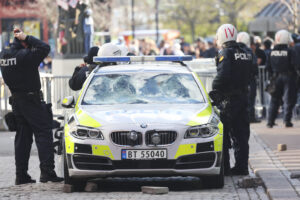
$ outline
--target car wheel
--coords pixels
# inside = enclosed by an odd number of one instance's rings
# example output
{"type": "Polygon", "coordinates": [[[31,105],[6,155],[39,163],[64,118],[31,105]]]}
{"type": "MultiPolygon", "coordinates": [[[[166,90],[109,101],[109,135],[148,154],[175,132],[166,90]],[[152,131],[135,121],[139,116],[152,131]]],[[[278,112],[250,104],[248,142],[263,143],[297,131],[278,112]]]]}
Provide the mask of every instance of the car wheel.
{"type": "Polygon", "coordinates": [[[206,176],[200,177],[202,182],[203,187],[208,188],[223,188],[224,186],[224,166],[223,155],[222,158],[220,172],[218,175],[210,176],[206,176]]]}
{"type": "MultiPolygon", "coordinates": [[[[69,176],[69,173],[67,161],[67,157],[65,149],[63,150],[64,154],[63,152],[64,160],[63,165],[64,169],[63,167],[64,177],[64,183],[67,184],[71,185],[76,189],[74,190],[78,190],[80,191],[84,189],[82,188],[84,188],[86,184],[86,180],[82,179],[83,180],[79,179],[75,179],[69,176]]],[[[65,143],[64,146],[65,148],[65,143]]]]}

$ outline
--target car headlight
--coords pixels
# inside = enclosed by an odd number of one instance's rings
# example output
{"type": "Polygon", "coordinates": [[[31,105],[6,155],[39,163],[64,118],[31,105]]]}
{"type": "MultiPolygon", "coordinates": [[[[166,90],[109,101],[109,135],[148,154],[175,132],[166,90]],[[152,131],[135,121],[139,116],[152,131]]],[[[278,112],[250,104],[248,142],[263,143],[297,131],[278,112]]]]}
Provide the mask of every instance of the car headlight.
{"type": "Polygon", "coordinates": [[[191,127],[186,131],[185,136],[185,138],[205,138],[210,137],[218,133],[219,132],[219,128],[214,124],[204,124],[206,125],[196,126],[191,127]]]}
{"type": "Polygon", "coordinates": [[[74,137],[80,139],[96,139],[103,140],[104,138],[102,132],[99,130],[94,128],[79,126],[77,126],[73,128],[74,129],[70,131],[70,134],[74,137]]]}

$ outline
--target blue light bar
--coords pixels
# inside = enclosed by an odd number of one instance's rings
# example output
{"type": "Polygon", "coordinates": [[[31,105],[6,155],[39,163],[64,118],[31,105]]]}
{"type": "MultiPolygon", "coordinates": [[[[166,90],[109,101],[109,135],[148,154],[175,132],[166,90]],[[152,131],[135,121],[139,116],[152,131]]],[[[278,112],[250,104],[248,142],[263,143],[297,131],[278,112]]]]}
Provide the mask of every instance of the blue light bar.
{"type": "Polygon", "coordinates": [[[193,59],[192,56],[121,56],[119,57],[116,56],[112,57],[93,57],[93,61],[97,63],[102,62],[100,63],[107,62],[153,62],[170,61],[174,62],[183,61],[190,61],[193,59]]]}

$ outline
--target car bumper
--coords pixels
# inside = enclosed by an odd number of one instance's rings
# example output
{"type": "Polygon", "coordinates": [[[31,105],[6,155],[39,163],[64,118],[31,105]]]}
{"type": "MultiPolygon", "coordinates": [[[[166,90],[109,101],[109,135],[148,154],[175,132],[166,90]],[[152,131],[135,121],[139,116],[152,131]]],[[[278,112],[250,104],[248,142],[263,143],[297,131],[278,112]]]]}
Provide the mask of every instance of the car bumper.
{"type": "Polygon", "coordinates": [[[102,171],[87,170],[69,169],[69,175],[74,178],[98,178],[105,177],[126,176],[131,176],[129,177],[135,176],[139,177],[158,176],[201,176],[216,175],[220,173],[220,167],[211,167],[213,168],[205,169],[192,169],[186,170],[164,169],[142,169],[136,170],[138,169],[124,170],[102,171]]]}
{"type": "Polygon", "coordinates": [[[68,160],[69,171],[69,175],[74,178],[86,178],[91,177],[95,178],[100,177],[129,176],[137,176],[141,177],[150,176],[195,176],[212,175],[216,175],[220,173],[221,159],[221,152],[207,152],[203,153],[200,153],[182,156],[176,159],[170,160],[112,160],[106,157],[86,155],[75,154],[67,156],[68,160]]]}

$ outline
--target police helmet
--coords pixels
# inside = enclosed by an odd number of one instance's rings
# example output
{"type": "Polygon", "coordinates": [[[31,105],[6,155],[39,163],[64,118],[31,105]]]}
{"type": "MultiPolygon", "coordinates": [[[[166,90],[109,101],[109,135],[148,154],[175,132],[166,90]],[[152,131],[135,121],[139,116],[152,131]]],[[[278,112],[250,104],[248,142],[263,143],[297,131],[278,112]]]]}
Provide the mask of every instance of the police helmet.
{"type": "Polygon", "coordinates": [[[250,47],[250,37],[248,33],[244,32],[240,32],[239,34],[238,32],[237,38],[237,42],[245,44],[247,47],[250,47]]]}
{"type": "Polygon", "coordinates": [[[121,50],[117,45],[110,43],[106,43],[104,44],[100,47],[100,48],[98,52],[98,56],[120,56],[122,55],[122,51],[121,50]]]}
{"type": "Polygon", "coordinates": [[[282,30],[278,31],[275,35],[275,43],[278,44],[283,44],[287,45],[292,41],[291,34],[286,30],[282,30]]]}
{"type": "Polygon", "coordinates": [[[254,42],[256,45],[260,45],[262,42],[262,40],[260,36],[254,36],[254,42]]]}
{"type": "Polygon", "coordinates": [[[217,31],[216,36],[218,46],[222,46],[225,43],[231,41],[236,41],[237,35],[237,30],[233,25],[229,24],[224,24],[220,26],[217,31]]]}
{"type": "Polygon", "coordinates": [[[117,45],[121,51],[121,56],[128,56],[129,51],[127,47],[124,45],[117,45]]]}

